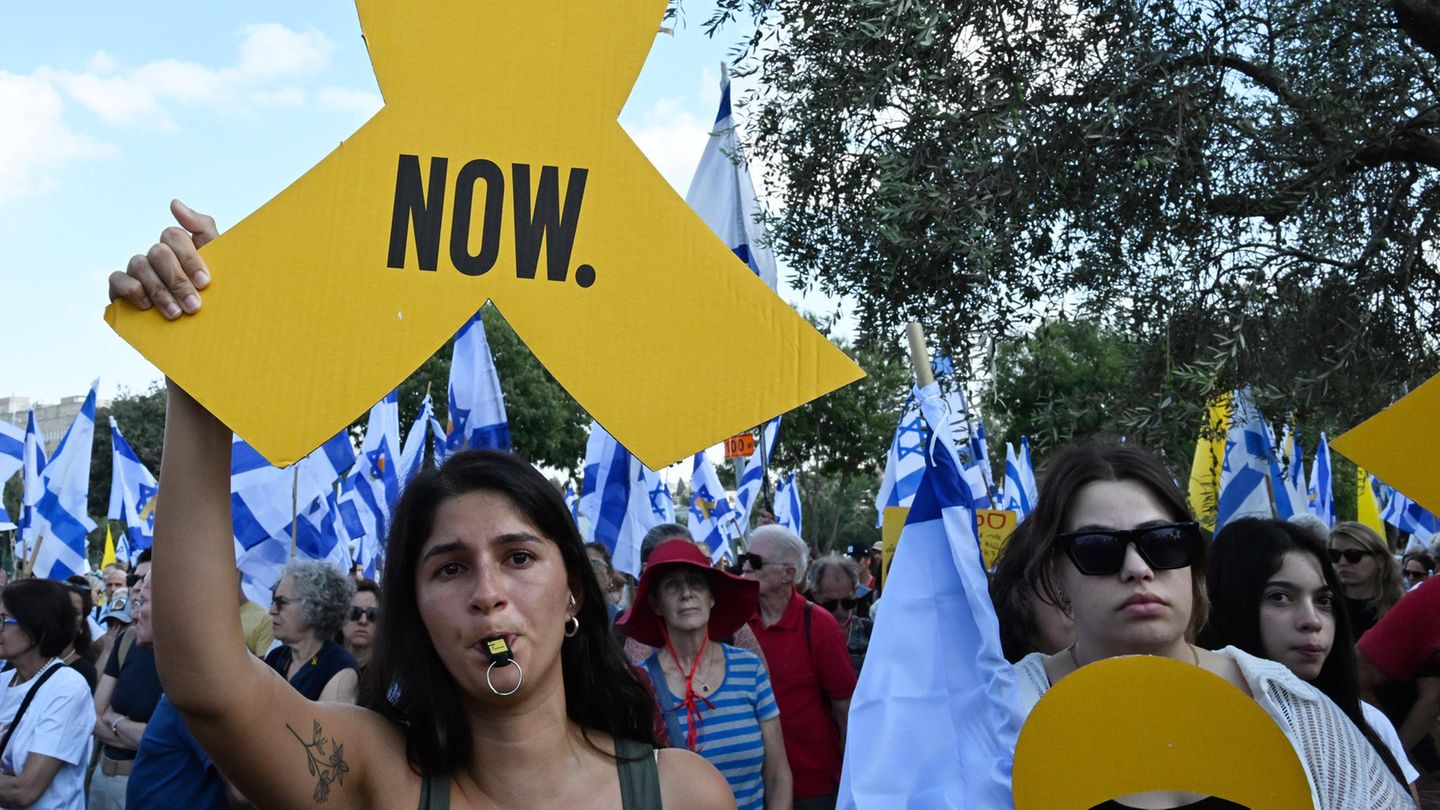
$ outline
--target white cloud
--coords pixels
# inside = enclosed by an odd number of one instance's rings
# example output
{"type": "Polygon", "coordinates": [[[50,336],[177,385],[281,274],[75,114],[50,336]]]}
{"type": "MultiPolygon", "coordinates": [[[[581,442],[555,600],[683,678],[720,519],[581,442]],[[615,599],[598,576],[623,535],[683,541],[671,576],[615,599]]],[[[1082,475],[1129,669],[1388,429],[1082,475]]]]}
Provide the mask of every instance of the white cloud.
{"type": "Polygon", "coordinates": [[[379,110],[383,105],[383,100],[378,93],[341,87],[328,86],[321,89],[318,96],[319,103],[327,108],[339,111],[354,112],[370,115],[379,110]]]}
{"type": "Polygon", "coordinates": [[[112,57],[105,51],[101,50],[96,52],[87,63],[86,70],[91,73],[104,75],[111,72],[116,69],[118,65],[112,57]]]}
{"type": "Polygon", "coordinates": [[[306,95],[304,91],[296,87],[284,87],[273,91],[258,90],[250,93],[248,99],[258,106],[277,108],[297,108],[305,103],[306,95]]]}
{"type": "Polygon", "coordinates": [[[686,193],[710,132],[708,123],[700,120],[683,108],[683,100],[665,98],[658,101],[640,114],[639,123],[622,121],[622,125],[635,143],[677,192],[682,196],[686,193]]]}
{"type": "Polygon", "coordinates": [[[241,32],[243,39],[240,49],[239,73],[255,78],[290,76],[319,72],[328,66],[331,54],[336,50],[336,45],[319,31],[297,32],[278,24],[268,23],[245,26],[241,32]]]}
{"type": "Polygon", "coordinates": [[[63,99],[54,85],[42,77],[16,75],[0,70],[0,110],[4,111],[5,125],[0,128],[0,202],[16,199],[53,186],[53,172],[63,165],[74,160],[95,158],[113,153],[113,147],[70,130],[62,119],[63,99]]]}

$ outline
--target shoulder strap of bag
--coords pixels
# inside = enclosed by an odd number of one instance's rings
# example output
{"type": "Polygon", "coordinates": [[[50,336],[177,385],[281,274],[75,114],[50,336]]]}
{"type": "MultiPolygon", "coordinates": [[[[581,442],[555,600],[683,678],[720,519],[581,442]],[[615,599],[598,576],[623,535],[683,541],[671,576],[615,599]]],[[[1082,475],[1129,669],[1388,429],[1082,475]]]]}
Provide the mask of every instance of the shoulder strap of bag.
{"type": "Polygon", "coordinates": [[[48,668],[40,674],[36,681],[27,692],[13,719],[0,742],[0,756],[6,750],[15,730],[19,725],[22,718],[41,687],[54,673],[65,665],[57,664],[48,668]]]}
{"type": "Polygon", "coordinates": [[[120,636],[118,653],[118,669],[122,671],[126,657],[135,642],[135,633],[132,626],[124,628],[120,636]]]}

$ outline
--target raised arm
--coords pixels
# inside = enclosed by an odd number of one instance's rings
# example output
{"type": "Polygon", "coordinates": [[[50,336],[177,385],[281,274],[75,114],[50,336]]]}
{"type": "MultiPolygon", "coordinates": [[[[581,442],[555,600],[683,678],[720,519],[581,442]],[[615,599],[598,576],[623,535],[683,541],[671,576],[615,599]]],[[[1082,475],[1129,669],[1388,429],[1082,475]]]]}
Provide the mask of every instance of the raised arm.
{"type": "MultiPolygon", "coordinates": [[[[375,714],[352,707],[308,702],[262,662],[246,653],[239,611],[239,588],[235,572],[229,495],[231,431],[174,382],[169,382],[165,432],[154,537],[152,610],[157,666],[169,697],[201,744],[242,793],[262,806],[312,809],[322,800],[329,809],[373,804],[374,795],[367,795],[367,761],[383,762],[388,781],[405,781],[403,745],[398,732],[375,714]]],[[[199,312],[198,300],[186,300],[210,280],[197,249],[216,236],[214,222],[175,202],[171,210],[184,228],[167,228],[159,245],[132,260],[126,272],[111,277],[111,298],[123,298],[138,306],[153,305],[167,316],[199,312]]]]}

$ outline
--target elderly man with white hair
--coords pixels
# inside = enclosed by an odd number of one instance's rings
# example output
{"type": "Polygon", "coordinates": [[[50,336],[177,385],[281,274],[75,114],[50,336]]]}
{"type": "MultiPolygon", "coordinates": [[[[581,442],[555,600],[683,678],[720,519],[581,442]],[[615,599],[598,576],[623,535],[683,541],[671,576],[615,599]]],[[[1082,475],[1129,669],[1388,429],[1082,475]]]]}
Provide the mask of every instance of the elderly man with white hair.
{"type": "Polygon", "coordinates": [[[807,601],[796,588],[805,578],[809,548],[792,531],[777,525],[766,525],[751,532],[748,554],[741,555],[742,575],[759,582],[759,614],[748,623],[761,644],[768,665],[794,785],[794,809],[834,808],[838,791],[849,702],[856,683],[844,635],[831,613],[807,601]]]}

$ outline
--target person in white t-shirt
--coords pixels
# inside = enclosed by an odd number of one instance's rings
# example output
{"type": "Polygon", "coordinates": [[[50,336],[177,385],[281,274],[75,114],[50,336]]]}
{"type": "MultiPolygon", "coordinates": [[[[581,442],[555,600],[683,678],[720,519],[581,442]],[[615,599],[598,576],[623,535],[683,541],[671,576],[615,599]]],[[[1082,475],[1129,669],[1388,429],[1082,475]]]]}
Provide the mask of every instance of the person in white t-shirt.
{"type": "Polygon", "coordinates": [[[0,808],[30,808],[34,810],[84,810],[84,770],[90,759],[93,740],[94,711],[88,685],[78,672],[63,665],[57,656],[72,644],[76,630],[75,610],[64,587],[52,580],[30,579],[14,582],[0,591],[0,656],[13,667],[0,675],[0,736],[6,737],[0,756],[0,808]],[[36,693],[16,724],[19,709],[32,689],[36,693]]]}

